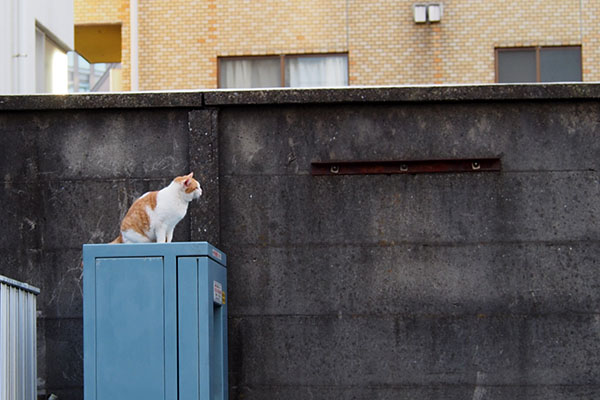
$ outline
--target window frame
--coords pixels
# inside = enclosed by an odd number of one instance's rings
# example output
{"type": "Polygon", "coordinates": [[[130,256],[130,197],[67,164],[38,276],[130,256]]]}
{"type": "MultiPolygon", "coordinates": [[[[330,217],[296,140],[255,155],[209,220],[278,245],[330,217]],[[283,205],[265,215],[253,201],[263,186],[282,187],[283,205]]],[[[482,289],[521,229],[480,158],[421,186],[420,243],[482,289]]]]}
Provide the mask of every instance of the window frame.
{"type": "Polygon", "coordinates": [[[285,54],[276,54],[241,56],[217,56],[217,89],[234,89],[232,88],[224,88],[220,86],[221,76],[221,61],[225,59],[228,60],[247,60],[260,58],[264,59],[268,58],[273,59],[279,58],[280,66],[280,86],[277,88],[283,88],[290,87],[285,85],[285,66],[286,58],[313,57],[340,56],[346,56],[347,70],[349,76],[349,67],[350,65],[348,52],[333,52],[329,53],[303,53],[297,54],[293,53],[285,54]]]}
{"type": "MultiPolygon", "coordinates": [[[[495,83],[499,83],[499,53],[506,51],[535,51],[535,56],[536,64],[535,68],[536,72],[536,81],[531,83],[541,83],[541,52],[543,49],[554,48],[575,48],[579,49],[579,53],[581,58],[582,51],[582,45],[554,45],[552,46],[534,46],[512,47],[495,47],[495,83]]],[[[581,78],[582,76],[581,82],[583,82],[583,62],[581,62],[581,78]]]]}

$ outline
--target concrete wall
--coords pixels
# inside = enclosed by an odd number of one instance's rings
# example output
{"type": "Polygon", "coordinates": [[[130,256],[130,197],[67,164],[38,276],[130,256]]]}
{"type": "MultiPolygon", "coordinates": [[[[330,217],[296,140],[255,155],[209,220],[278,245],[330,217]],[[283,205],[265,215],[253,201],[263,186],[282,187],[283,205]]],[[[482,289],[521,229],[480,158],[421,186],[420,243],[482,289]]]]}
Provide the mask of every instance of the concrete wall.
{"type": "Polygon", "coordinates": [[[189,217],[177,228],[175,240],[210,240],[228,254],[230,389],[232,399],[346,399],[575,399],[600,397],[600,306],[599,241],[600,85],[556,85],[265,91],[111,95],[0,97],[0,196],[2,229],[0,273],[40,287],[39,365],[42,390],[69,399],[82,398],[81,244],[110,241],[117,233],[118,221],[134,198],[147,190],[161,188],[175,175],[193,170],[201,179],[206,195],[191,207],[189,217]],[[502,172],[408,175],[310,176],[311,161],[466,158],[501,157],[502,172]]]}

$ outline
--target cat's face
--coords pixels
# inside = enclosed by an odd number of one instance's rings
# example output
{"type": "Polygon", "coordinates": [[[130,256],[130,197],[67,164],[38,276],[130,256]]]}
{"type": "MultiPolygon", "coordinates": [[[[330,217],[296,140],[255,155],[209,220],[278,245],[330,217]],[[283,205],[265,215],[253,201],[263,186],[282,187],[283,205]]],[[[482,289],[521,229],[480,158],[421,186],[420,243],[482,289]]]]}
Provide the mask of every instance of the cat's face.
{"type": "Polygon", "coordinates": [[[187,175],[176,177],[175,181],[179,183],[186,196],[191,199],[195,199],[199,198],[202,194],[202,190],[198,181],[193,178],[193,172],[187,175]]]}

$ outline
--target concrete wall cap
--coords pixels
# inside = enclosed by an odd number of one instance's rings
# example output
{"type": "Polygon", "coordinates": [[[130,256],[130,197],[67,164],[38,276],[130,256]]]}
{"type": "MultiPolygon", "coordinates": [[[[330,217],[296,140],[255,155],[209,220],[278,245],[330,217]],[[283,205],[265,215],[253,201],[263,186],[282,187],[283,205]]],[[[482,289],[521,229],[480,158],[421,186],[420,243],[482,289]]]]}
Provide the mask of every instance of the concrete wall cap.
{"type": "Polygon", "coordinates": [[[538,100],[542,101],[588,99],[593,100],[600,99],[600,83],[550,83],[548,84],[506,84],[460,85],[404,86],[394,86],[366,87],[356,86],[340,88],[286,88],[264,89],[225,89],[194,91],[123,92],[119,93],[95,93],[60,95],[37,94],[33,95],[0,95],[0,110],[48,110],[122,108],[198,108],[216,106],[247,105],[310,104],[379,102],[388,103],[454,102],[461,101],[505,101],[538,100]]]}

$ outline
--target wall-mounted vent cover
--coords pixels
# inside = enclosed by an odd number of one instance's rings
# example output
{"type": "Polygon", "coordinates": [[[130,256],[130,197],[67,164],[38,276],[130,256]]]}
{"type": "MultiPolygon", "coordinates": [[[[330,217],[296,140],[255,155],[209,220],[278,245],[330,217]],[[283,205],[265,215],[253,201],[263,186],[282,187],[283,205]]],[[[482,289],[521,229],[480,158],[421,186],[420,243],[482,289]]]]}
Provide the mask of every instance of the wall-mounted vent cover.
{"type": "Polygon", "coordinates": [[[417,3],[413,5],[413,14],[414,22],[419,24],[428,22],[433,23],[440,22],[442,17],[443,9],[442,3],[417,3]]]}

